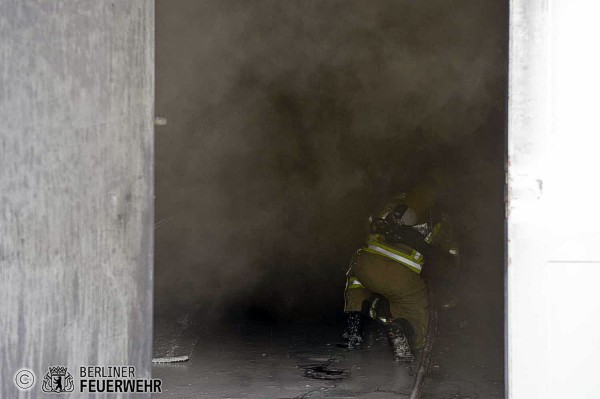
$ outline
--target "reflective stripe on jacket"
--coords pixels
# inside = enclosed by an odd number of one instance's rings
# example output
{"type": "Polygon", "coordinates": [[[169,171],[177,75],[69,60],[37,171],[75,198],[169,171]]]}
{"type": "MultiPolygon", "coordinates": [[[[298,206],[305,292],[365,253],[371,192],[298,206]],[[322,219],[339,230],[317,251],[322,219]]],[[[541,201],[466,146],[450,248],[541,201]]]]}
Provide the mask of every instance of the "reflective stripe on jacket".
{"type": "Polygon", "coordinates": [[[424,258],[422,254],[415,250],[407,246],[403,246],[402,249],[398,247],[394,247],[384,242],[383,238],[379,235],[369,235],[368,241],[363,249],[364,251],[380,255],[400,263],[416,273],[420,273],[424,263],[424,258]]]}

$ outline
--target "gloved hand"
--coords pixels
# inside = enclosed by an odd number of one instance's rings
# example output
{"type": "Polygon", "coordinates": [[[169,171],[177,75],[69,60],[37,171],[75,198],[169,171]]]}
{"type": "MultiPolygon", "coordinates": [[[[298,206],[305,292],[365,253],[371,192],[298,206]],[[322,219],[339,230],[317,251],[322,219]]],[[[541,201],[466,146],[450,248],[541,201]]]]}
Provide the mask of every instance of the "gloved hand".
{"type": "Polygon", "coordinates": [[[434,291],[434,306],[441,310],[447,310],[456,307],[460,301],[457,294],[458,292],[459,268],[458,257],[449,253],[442,252],[441,250],[437,250],[426,258],[425,264],[421,273],[421,277],[426,280],[428,285],[434,291]]]}
{"type": "Polygon", "coordinates": [[[427,254],[425,259],[425,263],[420,274],[423,279],[429,280],[435,284],[453,279],[458,273],[458,261],[457,256],[451,254],[451,253],[436,249],[427,254]]]}

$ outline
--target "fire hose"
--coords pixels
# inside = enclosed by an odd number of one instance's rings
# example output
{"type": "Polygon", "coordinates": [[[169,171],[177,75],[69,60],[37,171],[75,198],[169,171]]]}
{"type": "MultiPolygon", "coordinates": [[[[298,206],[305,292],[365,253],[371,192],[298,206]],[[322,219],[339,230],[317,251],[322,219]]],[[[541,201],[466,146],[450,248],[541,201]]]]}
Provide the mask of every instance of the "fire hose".
{"type": "Polygon", "coordinates": [[[423,391],[424,381],[430,366],[432,351],[437,330],[437,320],[438,322],[437,310],[435,306],[433,290],[431,289],[431,285],[430,283],[428,288],[429,304],[430,304],[429,311],[428,332],[419,367],[418,368],[414,383],[410,394],[409,399],[420,399],[423,391]]]}

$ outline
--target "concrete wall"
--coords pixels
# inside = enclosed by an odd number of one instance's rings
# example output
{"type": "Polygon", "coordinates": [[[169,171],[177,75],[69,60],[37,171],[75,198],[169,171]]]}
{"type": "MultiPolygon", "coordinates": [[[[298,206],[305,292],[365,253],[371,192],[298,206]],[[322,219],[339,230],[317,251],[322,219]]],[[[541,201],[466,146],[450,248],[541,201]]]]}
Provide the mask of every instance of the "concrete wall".
{"type": "MultiPolygon", "coordinates": [[[[137,367],[138,376],[149,375],[151,362],[152,288],[154,32],[154,2],[143,0],[116,1],[74,0],[57,1],[1,0],[0,5],[0,318],[0,398],[42,397],[40,388],[43,375],[49,366],[64,365],[74,374],[78,365],[130,364],[137,367]],[[36,386],[20,395],[13,383],[14,373],[21,367],[31,368],[37,376],[36,386]]],[[[83,397],[75,392],[65,397],[83,397]]]]}

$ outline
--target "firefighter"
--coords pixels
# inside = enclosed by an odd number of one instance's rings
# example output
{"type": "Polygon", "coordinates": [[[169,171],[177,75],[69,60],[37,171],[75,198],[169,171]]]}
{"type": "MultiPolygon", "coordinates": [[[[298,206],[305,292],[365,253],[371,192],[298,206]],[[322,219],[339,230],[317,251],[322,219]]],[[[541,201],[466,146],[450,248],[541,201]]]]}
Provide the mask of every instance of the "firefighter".
{"type": "Polygon", "coordinates": [[[388,338],[393,350],[395,359],[399,361],[414,361],[414,352],[422,348],[427,334],[429,309],[427,285],[423,276],[438,282],[455,264],[458,253],[449,224],[444,216],[434,215],[435,191],[432,186],[423,184],[408,192],[397,195],[378,213],[369,217],[370,231],[363,247],[353,255],[347,275],[345,298],[346,328],[343,335],[349,348],[362,343],[362,329],[366,317],[370,316],[386,326],[388,338]]]}

